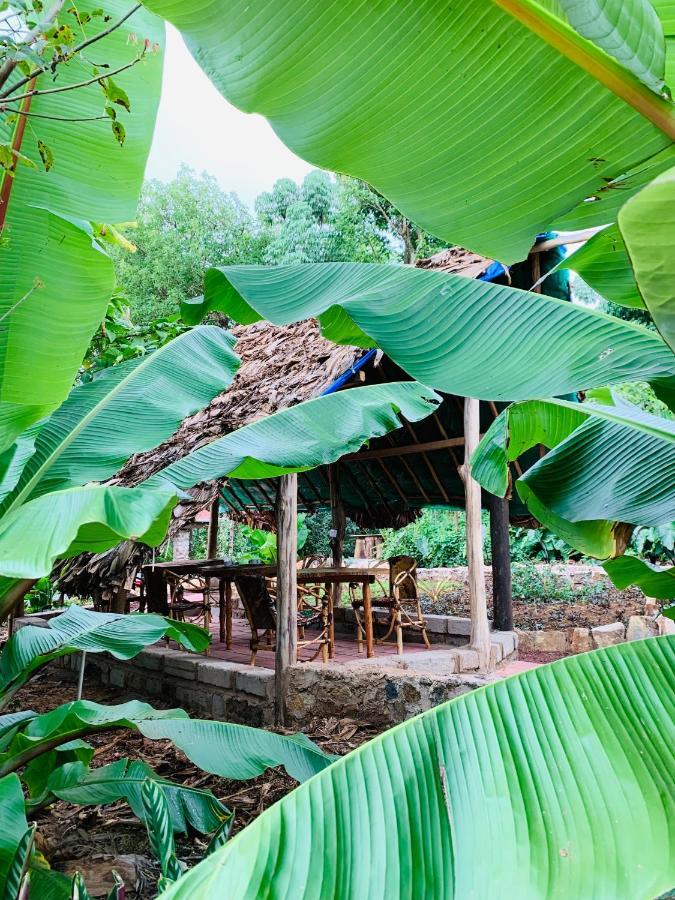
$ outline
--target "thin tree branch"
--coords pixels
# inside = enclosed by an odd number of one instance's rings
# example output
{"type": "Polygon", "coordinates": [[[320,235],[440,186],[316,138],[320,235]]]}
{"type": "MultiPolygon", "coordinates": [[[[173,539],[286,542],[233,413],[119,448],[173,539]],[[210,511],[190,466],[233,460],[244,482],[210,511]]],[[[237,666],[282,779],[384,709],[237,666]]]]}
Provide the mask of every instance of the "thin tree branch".
{"type": "MultiPolygon", "coordinates": [[[[58,64],[70,58],[92,44],[104,38],[117,29],[142,6],[139,2],[128,12],[118,20],[106,29],[100,32],[76,46],[65,55],[56,57],[44,65],[36,69],[31,73],[18,81],[0,94],[0,99],[4,99],[26,84],[32,79],[49,70],[53,71],[58,64]]],[[[6,78],[2,79],[1,70],[0,72],[0,86],[6,82],[6,78]]]]}
{"type": "MultiPolygon", "coordinates": [[[[60,11],[64,4],[65,0],[56,0],[42,22],[28,34],[24,43],[28,46],[36,40],[48,25],[52,23],[60,11]]],[[[18,60],[7,60],[0,68],[0,87],[5,84],[18,63],[18,60]]],[[[23,82],[28,83],[34,75],[29,75],[23,82]]]]}
{"type": "Polygon", "coordinates": [[[2,111],[12,114],[63,122],[85,122],[110,119],[108,115],[104,114],[98,116],[94,116],[77,118],[54,116],[15,109],[8,107],[1,107],[2,111]]]}
{"type": "MultiPolygon", "coordinates": [[[[81,82],[69,85],[65,85],[55,88],[39,89],[33,90],[17,96],[5,96],[5,94],[0,95],[0,98],[5,99],[12,103],[17,102],[30,97],[40,96],[59,93],[73,90],[99,82],[107,78],[120,73],[130,68],[143,58],[144,52],[130,62],[124,65],[115,70],[96,76],[81,82]]],[[[6,109],[4,106],[0,106],[0,110],[6,109]]]]}

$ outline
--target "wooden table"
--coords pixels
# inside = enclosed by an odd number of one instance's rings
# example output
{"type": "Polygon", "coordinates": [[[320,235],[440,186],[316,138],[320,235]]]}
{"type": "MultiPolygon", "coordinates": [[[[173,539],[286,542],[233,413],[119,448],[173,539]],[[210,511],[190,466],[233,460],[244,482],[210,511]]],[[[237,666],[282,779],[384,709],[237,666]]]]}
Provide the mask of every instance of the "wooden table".
{"type": "MultiPolygon", "coordinates": [[[[158,570],[164,585],[163,603],[166,607],[166,588],[163,576],[167,571],[182,575],[218,578],[219,583],[219,639],[230,650],[232,643],[232,585],[237,577],[244,575],[260,575],[267,578],[277,578],[277,567],[273,565],[251,564],[230,565],[219,559],[211,560],[181,560],[154,564],[153,594],[158,592],[158,570]]],[[[329,600],[329,656],[334,658],[334,629],[332,595],[331,586],[354,583],[361,585],[364,608],[364,624],[367,657],[374,656],[374,647],[371,586],[376,579],[376,571],[372,569],[341,567],[317,567],[297,570],[297,581],[298,585],[324,584],[329,600]]],[[[152,565],[144,566],[144,577],[146,569],[153,570],[152,565]]],[[[152,609],[149,588],[148,593],[149,608],[152,609]]]]}

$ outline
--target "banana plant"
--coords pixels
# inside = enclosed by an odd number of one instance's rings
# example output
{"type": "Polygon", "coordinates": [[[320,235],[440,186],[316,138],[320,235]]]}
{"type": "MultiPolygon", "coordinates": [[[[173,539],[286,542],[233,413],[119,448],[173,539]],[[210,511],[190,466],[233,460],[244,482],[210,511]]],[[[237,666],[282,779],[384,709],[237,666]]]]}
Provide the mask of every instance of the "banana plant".
{"type": "Polygon", "coordinates": [[[675,496],[671,490],[675,473],[675,421],[651,415],[608,392],[603,396],[610,405],[602,405],[589,401],[579,404],[561,400],[530,401],[510,406],[494,421],[473,457],[472,468],[474,476],[491,493],[504,497],[511,489],[509,463],[527,448],[542,444],[551,450],[516,481],[516,488],[521,498],[536,518],[555,531],[573,546],[592,556],[604,559],[624,553],[632,528],[625,525],[658,525],[672,521],[675,516],[675,496]]]}
{"type": "Polygon", "coordinates": [[[21,432],[56,408],[67,396],[93,334],[103,318],[115,283],[112,262],[104,252],[93,223],[122,222],[133,219],[153,132],[161,86],[164,28],[162,20],[142,7],[120,0],[82,0],[75,8],[63,3],[50,4],[44,15],[54,15],[44,33],[61,35],[61,45],[51,49],[51,40],[36,41],[35,48],[44,47],[43,55],[15,68],[1,90],[0,141],[13,155],[20,154],[25,164],[0,168],[0,313],[4,337],[0,349],[0,452],[8,449],[21,432]],[[111,130],[111,114],[125,132],[124,147],[120,147],[111,130]],[[94,55],[98,77],[85,78],[94,55]],[[37,75],[26,77],[26,66],[37,75]]]}
{"type": "MultiPolygon", "coordinates": [[[[77,397],[44,426],[47,440],[36,439],[35,464],[29,456],[7,502],[0,524],[0,578],[0,613],[7,611],[32,581],[49,573],[56,559],[71,557],[85,550],[102,551],[129,537],[154,547],[163,540],[171,512],[179,493],[201,482],[223,477],[250,478],[272,477],[330,463],[368,441],[401,426],[401,416],[415,422],[431,413],[440,401],[435,392],[416,382],[395,383],[357,388],[347,396],[335,394],[310,400],[240,429],[197,450],[133,488],[104,485],[73,487],[80,480],[112,474],[133,446],[118,415],[133,395],[131,381],[99,417],[92,400],[96,398],[96,381],[76,390],[77,397]],[[35,521],[42,524],[38,539],[27,544],[25,534],[35,521]]],[[[180,369],[169,370],[164,394],[158,397],[148,429],[148,442],[170,432],[182,415],[179,385],[171,376],[180,369]]],[[[217,393],[224,377],[223,370],[205,370],[206,391],[217,393]]],[[[162,349],[168,354],[173,343],[193,346],[190,331],[162,349]]],[[[108,376],[114,386],[119,380],[118,373],[108,376]]]]}
{"type": "Polygon", "coordinates": [[[560,660],[463,695],[399,725],[342,758],[272,806],[222,848],[194,867],[161,895],[162,900],[200,900],[223,894],[235,900],[329,897],[339,900],[350,898],[424,897],[431,899],[497,896],[508,885],[508,895],[521,898],[596,897],[657,897],[675,884],[675,797],[667,761],[675,735],[675,707],[671,701],[675,636],[626,643],[560,660]]]}
{"type": "Polygon", "coordinates": [[[203,297],[183,304],[183,316],[194,322],[215,309],[246,325],[265,318],[279,326],[316,316],[326,339],[364,347],[377,346],[410,375],[436,389],[488,400],[515,400],[547,397],[633,380],[649,381],[662,397],[675,397],[675,362],[671,350],[660,337],[644,327],[550,297],[438,271],[363,263],[329,263],[279,266],[228,266],[206,270],[203,297]]]}
{"type": "Polygon", "coordinates": [[[0,708],[6,705],[17,690],[40,668],[59,657],[79,652],[95,653],[106,652],[119,659],[131,659],[145,647],[154,643],[163,637],[173,640],[191,652],[202,653],[211,642],[208,632],[197,626],[154,614],[122,615],[96,612],[74,605],[62,614],[48,620],[47,627],[25,626],[11,636],[0,653],[0,708]]]}
{"type": "Polygon", "coordinates": [[[182,709],[157,710],[139,700],[109,707],[87,701],[73,701],[41,715],[28,711],[0,716],[0,809],[3,824],[0,837],[0,884],[4,896],[12,898],[28,868],[34,889],[38,880],[57,897],[64,896],[65,883],[32,854],[32,831],[26,823],[26,815],[59,799],[80,805],[102,804],[124,798],[153,835],[158,811],[148,808],[147,797],[161,797],[163,833],[184,832],[190,828],[205,834],[213,834],[214,848],[226,841],[232,822],[232,813],[208,790],[191,788],[159,777],[144,761],[123,759],[101,767],[91,767],[94,748],[84,740],[86,736],[120,728],[133,728],[151,740],[171,740],[190,760],[206,771],[230,779],[247,779],[259,775],[268,767],[281,765],[295,780],[305,780],[335,761],[302,734],[285,735],[231,723],[190,719],[182,709]]]}

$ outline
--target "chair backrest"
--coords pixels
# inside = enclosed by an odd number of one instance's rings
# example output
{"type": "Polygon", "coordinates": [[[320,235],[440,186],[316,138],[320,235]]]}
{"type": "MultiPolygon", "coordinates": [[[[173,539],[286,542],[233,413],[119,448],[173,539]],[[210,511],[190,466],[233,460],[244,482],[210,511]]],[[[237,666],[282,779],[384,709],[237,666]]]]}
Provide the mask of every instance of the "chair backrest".
{"type": "Polygon", "coordinates": [[[259,630],[276,630],[276,612],[273,602],[266,585],[264,577],[259,575],[243,575],[235,579],[235,584],[251,629],[259,630]]]}
{"type": "Polygon", "coordinates": [[[299,567],[303,569],[314,568],[321,568],[325,566],[327,558],[325,556],[311,555],[301,560],[299,567]]]}
{"type": "Polygon", "coordinates": [[[400,555],[389,558],[390,574],[390,594],[400,600],[413,600],[417,599],[417,563],[413,557],[405,555],[400,555]]]}

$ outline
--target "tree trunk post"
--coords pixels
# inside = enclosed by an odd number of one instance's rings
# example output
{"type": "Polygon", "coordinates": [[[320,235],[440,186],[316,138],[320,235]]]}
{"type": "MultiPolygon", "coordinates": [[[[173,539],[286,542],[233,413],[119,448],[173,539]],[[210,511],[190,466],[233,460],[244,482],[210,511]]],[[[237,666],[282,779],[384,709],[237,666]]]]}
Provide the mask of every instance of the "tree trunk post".
{"type": "Polygon", "coordinates": [[[464,483],[466,511],[466,535],[471,624],[471,648],[478,653],[480,671],[486,671],[490,664],[490,635],[487,612],[481,515],[481,487],[471,475],[471,457],[480,440],[479,400],[472,398],[464,398],[464,427],[465,449],[464,463],[460,468],[460,474],[464,483]]]}
{"type": "Polygon", "coordinates": [[[493,586],[493,626],[496,631],[509,631],[513,630],[511,564],[509,534],[509,504],[507,499],[488,494],[490,506],[490,525],[493,586]]]}
{"type": "Polygon", "coordinates": [[[285,724],[286,714],[287,669],[297,661],[297,474],[283,475],[278,479],[276,511],[277,537],[277,621],[275,667],[275,719],[278,724],[285,724]]]}
{"type": "Polygon", "coordinates": [[[217,556],[218,533],[219,527],[220,495],[219,491],[211,504],[208,530],[207,549],[207,558],[212,559],[217,556]]]}
{"type": "Polygon", "coordinates": [[[338,567],[344,565],[344,542],[346,522],[344,508],[340,497],[339,464],[335,463],[329,466],[330,503],[331,507],[331,518],[332,526],[330,534],[330,543],[333,566],[338,567]]]}

